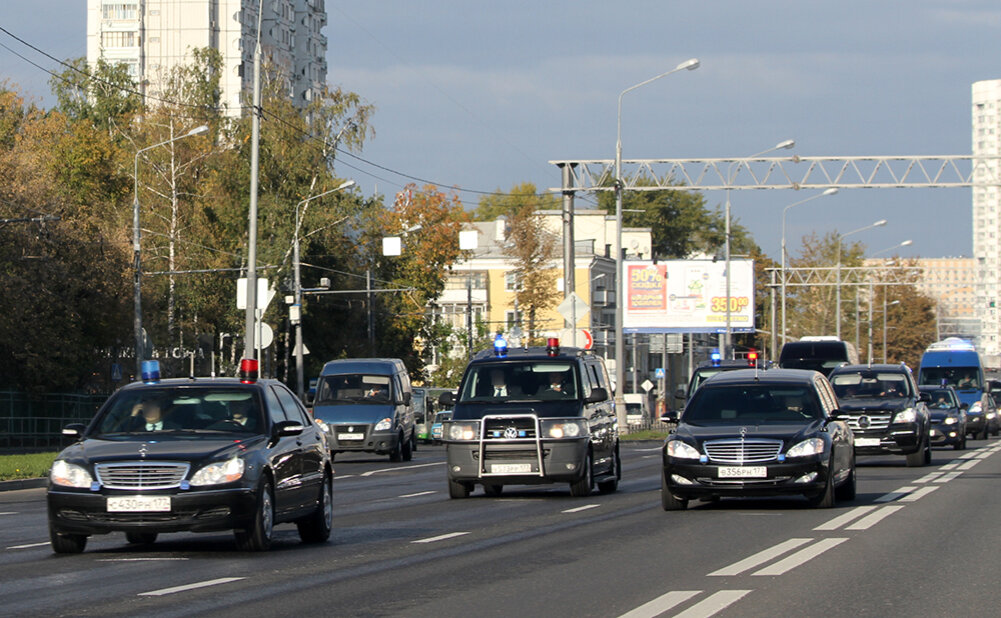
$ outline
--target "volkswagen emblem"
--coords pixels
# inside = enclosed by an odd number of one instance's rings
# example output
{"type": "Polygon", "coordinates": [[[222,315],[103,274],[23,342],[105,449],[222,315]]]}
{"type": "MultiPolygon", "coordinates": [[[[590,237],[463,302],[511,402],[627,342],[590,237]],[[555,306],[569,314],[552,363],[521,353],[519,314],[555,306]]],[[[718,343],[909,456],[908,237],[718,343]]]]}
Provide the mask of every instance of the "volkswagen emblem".
{"type": "Polygon", "coordinates": [[[513,427],[507,427],[504,431],[504,439],[514,439],[518,437],[518,432],[517,428],[513,427]]]}
{"type": "Polygon", "coordinates": [[[143,443],[138,450],[138,452],[141,458],[145,458],[149,451],[146,443],[143,443]]]}
{"type": "Polygon", "coordinates": [[[858,425],[860,429],[866,429],[870,427],[871,423],[871,419],[866,415],[861,415],[858,420],[858,425]]]}

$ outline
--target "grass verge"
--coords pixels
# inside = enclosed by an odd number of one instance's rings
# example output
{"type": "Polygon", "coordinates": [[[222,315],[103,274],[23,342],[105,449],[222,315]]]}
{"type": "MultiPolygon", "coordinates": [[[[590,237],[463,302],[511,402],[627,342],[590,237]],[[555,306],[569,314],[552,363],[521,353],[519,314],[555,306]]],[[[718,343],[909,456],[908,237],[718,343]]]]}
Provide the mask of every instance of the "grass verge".
{"type": "Polygon", "coordinates": [[[54,452],[43,453],[0,455],[0,481],[37,478],[47,476],[51,465],[58,453],[54,452]]]}
{"type": "Polygon", "coordinates": [[[620,434],[619,438],[623,441],[644,440],[664,440],[666,437],[668,432],[664,430],[642,430],[635,432],[620,434]]]}

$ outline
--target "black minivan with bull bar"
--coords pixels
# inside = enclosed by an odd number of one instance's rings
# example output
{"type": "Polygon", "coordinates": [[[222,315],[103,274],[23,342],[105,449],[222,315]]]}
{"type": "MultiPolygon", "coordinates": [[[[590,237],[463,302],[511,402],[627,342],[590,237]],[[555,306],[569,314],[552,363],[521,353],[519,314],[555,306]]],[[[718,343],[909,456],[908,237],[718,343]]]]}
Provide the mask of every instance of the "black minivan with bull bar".
{"type": "Polygon", "coordinates": [[[621,473],[616,416],[604,360],[591,352],[576,348],[560,348],[558,339],[548,339],[547,346],[509,349],[505,339],[498,335],[493,349],[479,352],[467,366],[456,394],[444,393],[439,400],[442,406],[454,408],[452,418],[444,423],[442,440],[446,445],[449,493],[451,498],[467,498],[478,483],[488,496],[500,496],[504,485],[568,483],[574,497],[589,495],[595,485],[603,494],[616,491],[621,473]]]}

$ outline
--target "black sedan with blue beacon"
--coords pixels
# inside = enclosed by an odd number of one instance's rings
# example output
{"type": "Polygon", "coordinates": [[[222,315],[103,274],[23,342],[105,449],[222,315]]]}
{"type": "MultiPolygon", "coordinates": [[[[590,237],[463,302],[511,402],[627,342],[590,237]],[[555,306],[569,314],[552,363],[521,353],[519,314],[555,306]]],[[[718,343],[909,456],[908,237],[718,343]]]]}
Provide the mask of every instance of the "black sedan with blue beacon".
{"type": "Polygon", "coordinates": [[[243,359],[240,378],[192,378],[160,380],[158,361],[144,361],[141,381],[122,387],[103,405],[89,425],[68,425],[62,433],[78,440],[58,455],[51,469],[47,497],[51,546],[55,553],[77,553],[83,551],[90,536],[124,531],[128,543],[152,544],[160,533],[233,530],[238,548],[257,552],[270,548],[275,524],[294,521],[303,542],[323,542],[329,538],[332,525],[332,470],[325,435],[309,417],[303,405],[287,387],[275,380],[259,380],[257,360],[243,359]]]}
{"type": "Polygon", "coordinates": [[[718,374],[705,381],[695,392],[681,414],[669,412],[661,418],[678,425],[667,437],[662,451],[663,463],[661,497],[664,510],[685,510],[690,500],[716,500],[720,498],[801,495],[814,507],[831,507],[836,500],[853,500],[856,490],[855,463],[852,432],[845,422],[836,420],[837,400],[828,380],[817,371],[792,369],[741,369],[718,374]]]}

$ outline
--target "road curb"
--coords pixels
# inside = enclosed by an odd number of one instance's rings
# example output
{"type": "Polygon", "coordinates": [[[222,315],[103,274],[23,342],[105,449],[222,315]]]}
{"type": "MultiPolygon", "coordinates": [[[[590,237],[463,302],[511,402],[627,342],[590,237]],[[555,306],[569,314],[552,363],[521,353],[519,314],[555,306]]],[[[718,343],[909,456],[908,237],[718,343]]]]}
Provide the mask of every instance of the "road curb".
{"type": "Polygon", "coordinates": [[[0,492],[7,491],[45,487],[47,484],[47,478],[33,478],[31,479],[23,479],[4,481],[0,481],[0,492]]]}

